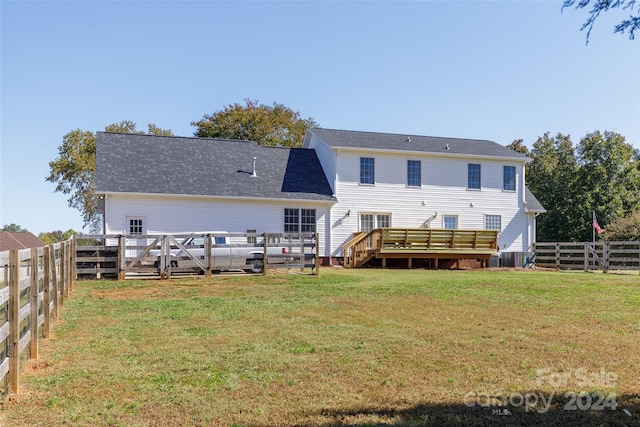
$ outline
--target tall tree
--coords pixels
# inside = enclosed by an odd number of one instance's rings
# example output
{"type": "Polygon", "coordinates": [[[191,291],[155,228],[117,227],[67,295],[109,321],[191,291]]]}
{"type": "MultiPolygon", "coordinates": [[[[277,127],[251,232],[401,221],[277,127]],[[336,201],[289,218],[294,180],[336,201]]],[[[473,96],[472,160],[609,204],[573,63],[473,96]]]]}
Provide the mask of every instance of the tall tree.
{"type": "Polygon", "coordinates": [[[28,232],[28,230],[23,228],[19,225],[14,223],[10,224],[8,224],[3,226],[1,231],[16,232],[28,232]]]}
{"type": "Polygon", "coordinates": [[[578,236],[576,229],[581,220],[580,207],[581,201],[580,195],[577,191],[577,175],[578,165],[575,157],[573,144],[569,136],[559,133],[554,137],[552,137],[547,132],[534,143],[530,156],[534,159],[529,165],[526,175],[528,186],[548,211],[538,219],[538,241],[567,241],[576,240],[578,236]]]}
{"type": "Polygon", "coordinates": [[[272,106],[261,104],[257,101],[245,99],[245,106],[238,103],[228,105],[223,109],[210,115],[205,114],[202,120],[190,123],[196,127],[195,136],[200,137],[222,138],[255,141],[262,145],[274,146],[279,145],[290,147],[299,147],[302,143],[307,128],[319,127],[317,123],[311,118],[302,119],[300,113],[274,101],[272,106]]]}
{"type": "Polygon", "coordinates": [[[515,139],[513,142],[505,147],[525,155],[528,156],[530,155],[530,152],[527,146],[523,143],[523,139],[515,139]]]}
{"type": "MultiPolygon", "coordinates": [[[[635,209],[640,209],[640,151],[635,149],[631,144],[626,143],[625,138],[618,133],[607,131],[603,133],[595,131],[582,138],[577,148],[577,154],[580,167],[578,180],[581,188],[581,193],[585,195],[585,207],[590,211],[596,212],[600,225],[609,223],[628,215],[635,209]]],[[[583,236],[591,237],[591,227],[587,223],[583,228],[583,236]]]]}
{"type": "MultiPolygon", "coordinates": [[[[93,132],[76,129],[64,135],[62,144],[58,148],[58,157],[49,163],[50,173],[46,180],[56,184],[55,192],[61,192],[65,194],[70,194],[68,201],[69,206],[77,209],[81,212],[84,224],[90,231],[95,233],[100,232],[102,225],[102,218],[98,209],[98,198],[95,192],[95,172],[96,136],[93,132]]],[[[105,127],[105,131],[110,132],[135,133],[144,134],[144,132],[138,131],[134,122],[127,120],[112,124],[105,127]]],[[[154,125],[149,124],[149,133],[165,135],[172,135],[171,130],[163,130],[154,125]]]]}
{"type": "Polygon", "coordinates": [[[561,10],[572,7],[579,9],[585,8],[591,5],[588,18],[581,28],[581,31],[587,29],[586,42],[588,43],[590,34],[594,24],[601,13],[609,11],[613,9],[619,8],[623,10],[629,10],[630,15],[628,19],[624,19],[614,27],[614,33],[622,33],[629,32],[629,40],[635,39],[634,32],[640,28],[640,15],[631,15],[636,5],[636,0],[594,0],[593,3],[589,0],[564,0],[561,10]]]}

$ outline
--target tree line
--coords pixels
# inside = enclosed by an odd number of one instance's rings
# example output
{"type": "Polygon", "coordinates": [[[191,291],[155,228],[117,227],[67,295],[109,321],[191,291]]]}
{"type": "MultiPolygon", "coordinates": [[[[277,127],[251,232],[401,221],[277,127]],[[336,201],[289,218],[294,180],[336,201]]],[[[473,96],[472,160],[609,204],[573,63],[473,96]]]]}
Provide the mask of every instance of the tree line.
{"type": "Polygon", "coordinates": [[[610,240],[640,240],[640,151],[627,142],[623,136],[614,132],[597,130],[586,135],[575,146],[569,135],[559,133],[554,136],[547,133],[537,139],[530,151],[521,140],[515,140],[507,147],[529,156],[532,160],[525,168],[526,183],[536,197],[548,211],[537,220],[537,241],[592,241],[594,229],[593,221],[594,213],[599,225],[604,231],[599,237],[610,240]]]}

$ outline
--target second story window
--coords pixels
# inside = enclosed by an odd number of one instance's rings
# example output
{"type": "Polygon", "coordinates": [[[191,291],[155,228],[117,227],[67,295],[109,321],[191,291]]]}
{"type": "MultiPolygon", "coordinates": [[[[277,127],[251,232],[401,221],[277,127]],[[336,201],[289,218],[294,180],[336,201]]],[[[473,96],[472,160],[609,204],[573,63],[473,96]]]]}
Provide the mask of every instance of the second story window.
{"type": "Polygon", "coordinates": [[[481,164],[468,164],[468,189],[481,189],[481,164]]]}
{"type": "Polygon", "coordinates": [[[407,160],[407,186],[411,186],[420,187],[421,185],[421,161],[415,160],[407,160]]]}
{"type": "Polygon", "coordinates": [[[516,170],[515,166],[503,166],[503,190],[508,191],[516,191],[516,170]]]}
{"type": "Polygon", "coordinates": [[[375,184],[375,159],[371,158],[361,157],[360,160],[360,184],[375,184]]]}

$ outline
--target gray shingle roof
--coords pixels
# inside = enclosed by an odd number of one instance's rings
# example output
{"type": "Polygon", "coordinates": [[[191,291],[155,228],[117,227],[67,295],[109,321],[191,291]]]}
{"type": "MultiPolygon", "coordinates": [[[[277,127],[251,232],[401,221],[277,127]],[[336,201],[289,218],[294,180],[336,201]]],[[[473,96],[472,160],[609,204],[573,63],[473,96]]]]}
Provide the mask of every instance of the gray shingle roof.
{"type": "Polygon", "coordinates": [[[479,156],[500,157],[523,161],[529,161],[528,157],[492,141],[454,138],[423,136],[416,135],[381,133],[314,128],[307,131],[315,135],[332,147],[342,147],[368,149],[396,150],[456,155],[479,156]]]}
{"type": "Polygon", "coordinates": [[[543,206],[537,199],[527,186],[525,186],[525,209],[527,212],[542,213],[547,212],[543,206]]]}
{"type": "Polygon", "coordinates": [[[262,198],[325,201],[336,201],[314,150],[259,146],[256,142],[186,137],[176,137],[98,132],[96,154],[96,192],[108,192],[262,198]],[[256,177],[251,176],[253,157],[256,157],[256,177]]]}

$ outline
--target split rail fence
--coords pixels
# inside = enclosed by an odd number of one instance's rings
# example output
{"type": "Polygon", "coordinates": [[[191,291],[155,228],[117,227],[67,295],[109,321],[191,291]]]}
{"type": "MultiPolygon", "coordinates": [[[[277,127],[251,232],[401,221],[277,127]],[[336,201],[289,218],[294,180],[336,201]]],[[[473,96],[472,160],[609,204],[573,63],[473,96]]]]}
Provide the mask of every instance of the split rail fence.
{"type": "Polygon", "coordinates": [[[0,285],[0,396],[5,396],[10,392],[18,394],[20,389],[20,365],[22,360],[38,358],[38,348],[40,339],[49,337],[51,326],[59,317],[59,313],[73,286],[75,277],[75,243],[72,239],[65,242],[58,243],[44,247],[0,252],[0,268],[2,272],[2,281],[0,285]]]}
{"type": "Polygon", "coordinates": [[[193,233],[187,234],[141,235],[77,235],[76,270],[78,278],[115,278],[122,280],[128,277],[155,276],[159,278],[168,278],[188,274],[201,274],[208,278],[214,272],[225,270],[252,271],[251,262],[258,259],[262,265],[261,275],[275,269],[311,269],[312,274],[318,274],[320,261],[318,239],[318,233],[193,233]],[[224,243],[218,245],[216,238],[229,239],[224,243]],[[224,256],[219,255],[221,250],[227,250],[228,254],[224,256]],[[246,256],[233,255],[239,253],[250,254],[246,256]],[[173,256],[177,252],[181,252],[182,256],[173,256]]]}
{"type": "Polygon", "coordinates": [[[640,270],[640,241],[601,241],[597,242],[536,242],[534,249],[536,266],[550,268],[588,271],[593,270],[601,270],[606,273],[612,270],[640,270]]]}

